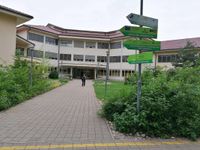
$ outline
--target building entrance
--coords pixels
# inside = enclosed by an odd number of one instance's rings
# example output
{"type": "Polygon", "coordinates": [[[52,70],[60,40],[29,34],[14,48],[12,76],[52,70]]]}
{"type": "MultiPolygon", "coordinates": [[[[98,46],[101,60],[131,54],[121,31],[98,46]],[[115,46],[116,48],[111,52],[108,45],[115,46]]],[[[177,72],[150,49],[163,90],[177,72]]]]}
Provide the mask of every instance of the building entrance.
{"type": "Polygon", "coordinates": [[[80,79],[83,75],[84,73],[86,75],[87,79],[94,79],[94,75],[95,77],[94,73],[95,75],[94,69],[87,69],[73,68],[73,78],[78,79],[80,79]]]}

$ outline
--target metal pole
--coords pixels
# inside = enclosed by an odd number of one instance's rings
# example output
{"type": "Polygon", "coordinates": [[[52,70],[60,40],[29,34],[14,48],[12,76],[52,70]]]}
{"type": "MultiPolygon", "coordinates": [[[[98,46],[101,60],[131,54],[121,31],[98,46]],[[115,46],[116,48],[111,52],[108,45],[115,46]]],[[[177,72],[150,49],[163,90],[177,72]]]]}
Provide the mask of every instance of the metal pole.
{"type": "MultiPolygon", "coordinates": [[[[142,83],[141,75],[142,69],[142,64],[138,64],[138,79],[137,88],[138,86],[137,91],[137,113],[141,112],[140,111],[140,105],[141,95],[142,89],[141,91],[142,83]]],[[[140,14],[142,17],[143,13],[143,0],[140,0],[140,14]]],[[[138,52],[141,53],[141,51],[138,52]]],[[[141,41],[141,38],[140,39],[141,41]]]]}
{"type": "Polygon", "coordinates": [[[99,62],[97,62],[96,75],[96,79],[98,79],[98,75],[99,67],[99,62]]]}
{"type": "Polygon", "coordinates": [[[58,72],[58,76],[60,76],[60,39],[58,39],[58,58],[57,56],[58,62],[58,68],[57,66],[58,70],[57,69],[58,72]]]}
{"type": "Polygon", "coordinates": [[[143,13],[143,0],[141,0],[140,3],[140,14],[142,17],[143,13]]]}
{"type": "Polygon", "coordinates": [[[109,59],[110,49],[110,45],[109,43],[109,48],[107,52],[106,51],[107,57],[106,70],[106,74],[105,87],[105,98],[107,94],[107,82],[109,78],[109,59]]]}
{"type": "Polygon", "coordinates": [[[32,79],[33,81],[32,75],[33,61],[33,49],[31,47],[31,58],[30,71],[30,87],[32,87],[32,79]]]}

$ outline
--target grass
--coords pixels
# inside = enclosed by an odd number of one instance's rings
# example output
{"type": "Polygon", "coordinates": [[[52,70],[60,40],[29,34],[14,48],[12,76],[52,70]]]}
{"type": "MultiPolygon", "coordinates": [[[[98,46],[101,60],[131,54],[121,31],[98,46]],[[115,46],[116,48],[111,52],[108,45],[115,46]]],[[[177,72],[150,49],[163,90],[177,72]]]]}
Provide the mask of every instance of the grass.
{"type": "Polygon", "coordinates": [[[99,99],[103,101],[108,101],[112,99],[114,97],[118,97],[122,94],[125,94],[130,92],[132,88],[131,87],[130,85],[125,85],[124,82],[118,81],[109,81],[107,85],[107,92],[105,96],[105,82],[103,81],[94,81],[94,84],[93,85],[95,90],[96,96],[99,99]]]}

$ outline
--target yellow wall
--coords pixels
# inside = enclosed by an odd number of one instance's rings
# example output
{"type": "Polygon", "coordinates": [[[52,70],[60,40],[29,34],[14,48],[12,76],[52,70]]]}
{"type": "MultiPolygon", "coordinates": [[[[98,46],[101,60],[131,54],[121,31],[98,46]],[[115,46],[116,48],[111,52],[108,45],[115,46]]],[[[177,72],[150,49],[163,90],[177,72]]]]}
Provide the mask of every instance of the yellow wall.
{"type": "Polygon", "coordinates": [[[7,65],[11,64],[15,61],[14,60],[16,45],[16,17],[14,17],[1,13],[0,14],[0,64],[7,65]]]}

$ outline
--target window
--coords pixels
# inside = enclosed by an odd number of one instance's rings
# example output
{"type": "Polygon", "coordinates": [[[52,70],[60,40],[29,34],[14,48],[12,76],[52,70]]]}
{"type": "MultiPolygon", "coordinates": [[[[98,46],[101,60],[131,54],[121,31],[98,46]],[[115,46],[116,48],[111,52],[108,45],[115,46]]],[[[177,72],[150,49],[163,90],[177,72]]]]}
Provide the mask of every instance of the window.
{"type": "Polygon", "coordinates": [[[129,56],[122,56],[122,62],[129,62],[127,61],[128,57],[129,56]]]}
{"type": "Polygon", "coordinates": [[[74,41],[74,47],[77,48],[84,48],[84,41],[74,41]]]}
{"type": "Polygon", "coordinates": [[[49,59],[53,59],[57,60],[57,56],[58,57],[57,53],[49,52],[45,52],[45,58],[49,59]]]}
{"type": "Polygon", "coordinates": [[[165,62],[169,63],[170,62],[174,62],[176,59],[177,55],[173,54],[174,55],[158,55],[158,62],[165,62]]]}
{"type": "Polygon", "coordinates": [[[84,57],[83,55],[74,55],[74,61],[83,61],[84,57]]]}
{"type": "Polygon", "coordinates": [[[60,54],[60,60],[64,60],[71,61],[71,54],[60,54]]]}
{"type": "Polygon", "coordinates": [[[107,43],[98,43],[98,49],[108,49],[109,48],[109,44],[107,43]]]}
{"type": "Polygon", "coordinates": [[[110,70],[110,76],[112,76],[119,77],[120,75],[120,70],[110,70]]]}
{"type": "Polygon", "coordinates": [[[106,70],[98,70],[98,76],[106,76],[106,70]]]}
{"type": "Polygon", "coordinates": [[[121,42],[114,42],[116,43],[111,43],[111,49],[117,49],[121,48],[121,42]]]}
{"type": "Polygon", "coordinates": [[[28,33],[28,40],[30,40],[40,42],[44,42],[44,36],[32,33],[28,33]]]}
{"type": "Polygon", "coordinates": [[[110,56],[110,62],[112,63],[116,63],[121,62],[121,57],[119,56],[110,56]]]}
{"type": "Polygon", "coordinates": [[[46,37],[46,43],[49,44],[54,45],[58,45],[58,39],[53,38],[49,37],[46,37]]]}
{"type": "Polygon", "coordinates": [[[96,48],[96,42],[86,42],[86,48],[96,48]]]}
{"type": "Polygon", "coordinates": [[[127,70],[123,70],[122,72],[122,76],[125,77],[127,77],[133,73],[135,71],[127,70]]]}
{"type": "Polygon", "coordinates": [[[107,57],[105,56],[97,56],[97,62],[107,62],[107,57]]]}
{"type": "MultiPolygon", "coordinates": [[[[33,52],[33,57],[39,58],[43,58],[43,51],[36,50],[32,50],[33,52]]],[[[27,54],[27,56],[31,56],[31,49],[28,49],[27,54]]]]}
{"type": "Polygon", "coordinates": [[[61,46],[66,47],[72,47],[73,45],[72,44],[72,40],[61,40],[60,44],[61,42],[61,46]]]}
{"type": "Polygon", "coordinates": [[[57,67],[51,67],[47,70],[52,71],[57,71],[57,67]]]}
{"type": "Polygon", "coordinates": [[[95,56],[93,55],[86,55],[85,57],[85,61],[88,62],[95,62],[95,56]]]}

